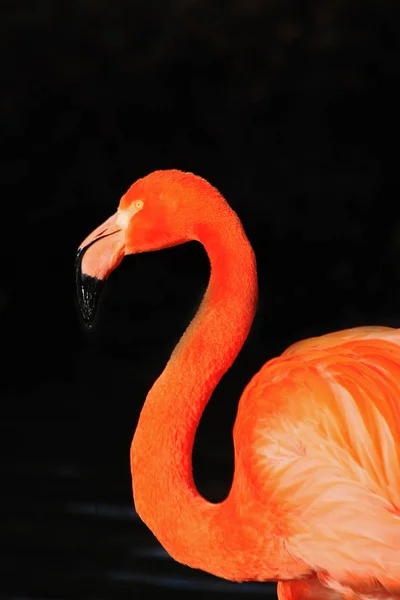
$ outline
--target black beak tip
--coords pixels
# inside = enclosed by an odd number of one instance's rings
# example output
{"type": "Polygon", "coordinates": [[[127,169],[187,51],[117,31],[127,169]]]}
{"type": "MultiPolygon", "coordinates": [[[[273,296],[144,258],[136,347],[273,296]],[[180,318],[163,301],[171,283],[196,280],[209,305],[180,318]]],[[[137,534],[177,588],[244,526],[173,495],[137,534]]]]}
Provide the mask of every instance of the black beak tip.
{"type": "Polygon", "coordinates": [[[85,326],[89,329],[93,326],[94,320],[96,313],[99,298],[105,283],[103,280],[82,273],[81,267],[82,259],[85,248],[78,251],[76,259],[76,284],[79,310],[85,326]]]}
{"type": "Polygon", "coordinates": [[[90,329],[93,325],[98,304],[98,301],[105,282],[97,278],[81,274],[80,281],[77,287],[79,309],[83,320],[86,327],[90,329]]]}

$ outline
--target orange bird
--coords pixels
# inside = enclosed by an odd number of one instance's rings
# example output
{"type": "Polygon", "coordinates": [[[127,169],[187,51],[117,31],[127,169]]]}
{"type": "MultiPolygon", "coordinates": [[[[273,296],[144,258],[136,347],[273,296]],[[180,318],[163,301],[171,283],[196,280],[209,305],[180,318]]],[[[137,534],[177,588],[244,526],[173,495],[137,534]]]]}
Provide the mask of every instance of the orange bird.
{"type": "Polygon", "coordinates": [[[217,190],[201,177],[175,170],[157,171],[135,182],[123,196],[116,213],[84,240],[77,253],[77,286],[81,313],[86,324],[91,325],[103,282],[125,255],[162,249],[196,239],[205,247],[212,268],[209,283],[200,307],[147,396],[131,447],[131,470],[136,511],[172,557],[182,563],[232,581],[278,581],[279,600],[400,599],[400,330],[386,327],[359,327],[301,341],[266,363],[245,388],[239,404],[234,431],[235,474],[228,497],[216,505],[205,500],[196,489],[192,473],[192,452],[196,429],[204,409],[221,377],[229,369],[248,335],[257,302],[257,280],[255,256],[238,217],[217,190]]]}

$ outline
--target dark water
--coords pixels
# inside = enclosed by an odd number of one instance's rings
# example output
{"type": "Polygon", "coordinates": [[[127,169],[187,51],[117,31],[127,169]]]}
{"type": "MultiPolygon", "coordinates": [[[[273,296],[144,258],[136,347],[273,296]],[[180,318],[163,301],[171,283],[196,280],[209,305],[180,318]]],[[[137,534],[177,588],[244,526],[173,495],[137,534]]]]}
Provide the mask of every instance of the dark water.
{"type": "MultiPolygon", "coordinates": [[[[129,474],[126,470],[127,465],[109,461],[57,460],[48,448],[48,459],[34,460],[35,448],[31,453],[2,466],[2,510],[0,548],[2,577],[0,583],[0,597],[14,599],[53,599],[68,598],[97,599],[140,598],[149,593],[161,598],[172,592],[177,598],[190,596],[194,598],[256,596],[275,598],[275,586],[271,584],[234,584],[179,565],[171,559],[135,513],[129,487],[129,474]]],[[[8,422],[8,432],[16,436],[24,434],[24,423],[8,422]]],[[[217,483],[208,481],[209,494],[217,483]]]]}

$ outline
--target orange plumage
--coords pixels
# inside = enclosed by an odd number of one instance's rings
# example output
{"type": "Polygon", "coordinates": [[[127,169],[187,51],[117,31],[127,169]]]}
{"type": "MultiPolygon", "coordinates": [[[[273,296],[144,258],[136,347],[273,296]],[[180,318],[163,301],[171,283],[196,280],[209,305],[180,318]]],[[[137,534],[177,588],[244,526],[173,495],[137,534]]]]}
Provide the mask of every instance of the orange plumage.
{"type": "Polygon", "coordinates": [[[180,562],[231,580],[277,580],[279,600],[400,599],[400,331],[382,327],[365,327],[338,332],[296,343],[278,357],[267,362],[248,384],[240,400],[234,431],[235,471],[231,490],[225,501],[213,505],[200,496],[193,482],[191,456],[197,424],[215,386],[234,360],[248,334],[258,298],[255,256],[237,216],[216,189],[200,177],[178,171],[158,171],[136,182],[122,198],[117,213],[85,239],[78,252],[77,269],[78,293],[84,319],[90,324],[101,284],[126,254],[156,250],[195,239],[204,245],[211,264],[210,283],[197,313],[147,397],[132,444],[131,463],[134,496],[137,512],[171,555],[180,562]]]}

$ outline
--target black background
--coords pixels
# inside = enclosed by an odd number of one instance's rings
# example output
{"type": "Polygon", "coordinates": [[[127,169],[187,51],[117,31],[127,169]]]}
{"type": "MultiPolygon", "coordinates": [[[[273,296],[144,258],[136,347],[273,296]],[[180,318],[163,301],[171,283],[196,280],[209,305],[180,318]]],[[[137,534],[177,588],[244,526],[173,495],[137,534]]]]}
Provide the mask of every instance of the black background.
{"type": "Polygon", "coordinates": [[[238,399],[245,384],[264,362],[300,338],[363,324],[400,325],[400,213],[397,181],[399,81],[399,4],[394,0],[325,0],[300,2],[296,0],[168,1],[79,0],[70,3],[33,0],[2,3],[0,19],[2,186],[0,316],[2,348],[1,408],[2,484],[0,597],[14,598],[133,598],[147,593],[185,595],[267,594],[274,586],[232,586],[175,564],[164,556],[152,536],[135,518],[130,488],[129,445],[144,398],[196,308],[207,283],[208,265],[202,249],[195,243],[163,252],[127,258],[108,282],[95,332],[86,333],[76,313],[73,256],[83,238],[112,213],[130,183],[157,168],[177,168],[198,173],[217,186],[240,216],[258,257],[260,300],[254,326],[239,358],[217,389],[200,425],[194,455],[195,478],[201,491],[213,501],[225,497],[232,473],[231,431],[238,399]]]}

